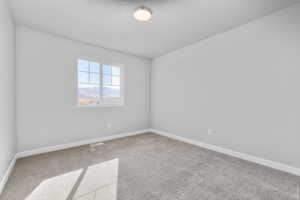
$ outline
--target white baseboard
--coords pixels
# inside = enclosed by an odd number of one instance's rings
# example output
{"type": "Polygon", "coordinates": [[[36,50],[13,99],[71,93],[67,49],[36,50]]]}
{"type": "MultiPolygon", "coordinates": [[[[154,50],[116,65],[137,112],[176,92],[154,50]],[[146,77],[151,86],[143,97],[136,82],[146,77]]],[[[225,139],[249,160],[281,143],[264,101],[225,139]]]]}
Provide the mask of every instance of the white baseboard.
{"type": "Polygon", "coordinates": [[[9,166],[4,175],[0,183],[0,195],[1,195],[8,180],[12,172],[12,171],[14,168],[17,158],[16,154],[11,161],[9,166]]]}
{"type": "Polygon", "coordinates": [[[70,143],[53,146],[45,147],[22,152],[19,152],[15,155],[10,164],[0,183],[0,195],[1,195],[15,165],[17,159],[20,158],[36,155],[44,153],[66,149],[90,144],[99,142],[103,142],[115,139],[123,138],[125,137],[137,135],[145,133],[150,132],[149,128],[144,130],[142,130],[131,132],[123,133],[115,135],[100,138],[96,138],[70,143]]]}
{"type": "Polygon", "coordinates": [[[100,138],[96,138],[87,140],[70,143],[53,146],[46,147],[17,153],[12,160],[5,174],[0,183],[0,196],[14,167],[17,159],[34,155],[71,148],[94,143],[107,141],[141,134],[151,132],[167,137],[184,142],[214,151],[225,154],[258,164],[282,171],[299,176],[300,176],[300,169],[295,167],[280,163],[261,158],[238,152],[228,149],[208,144],[176,135],[174,134],[161,131],[153,129],[146,129],[142,130],[114,135],[100,138]]]}
{"type": "Polygon", "coordinates": [[[105,137],[89,139],[87,140],[80,141],[69,143],[59,145],[44,147],[36,149],[25,151],[17,153],[17,158],[21,158],[36,155],[51,152],[80,146],[85,145],[101,142],[107,141],[115,139],[123,138],[125,137],[137,135],[149,132],[148,128],[144,130],[142,130],[131,132],[123,133],[115,135],[105,137]]]}
{"type": "Polygon", "coordinates": [[[167,137],[197,146],[211,150],[217,152],[225,154],[241,159],[248,161],[265,166],[278,170],[286,172],[295,175],[300,176],[300,169],[298,168],[277,162],[272,161],[254,156],[238,152],[228,149],[209,144],[190,139],[170,133],[165,132],[154,129],[152,129],[149,131],[166,137],[167,137]]]}

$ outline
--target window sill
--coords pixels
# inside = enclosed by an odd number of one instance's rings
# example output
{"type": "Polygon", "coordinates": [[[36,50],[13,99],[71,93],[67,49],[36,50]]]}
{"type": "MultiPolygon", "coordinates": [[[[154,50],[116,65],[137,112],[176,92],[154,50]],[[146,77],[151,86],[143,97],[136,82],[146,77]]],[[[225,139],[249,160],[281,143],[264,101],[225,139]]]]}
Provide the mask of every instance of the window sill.
{"type": "Polygon", "coordinates": [[[78,108],[111,108],[118,107],[122,107],[125,105],[123,104],[110,104],[104,105],[98,104],[100,105],[77,105],[78,108]]]}

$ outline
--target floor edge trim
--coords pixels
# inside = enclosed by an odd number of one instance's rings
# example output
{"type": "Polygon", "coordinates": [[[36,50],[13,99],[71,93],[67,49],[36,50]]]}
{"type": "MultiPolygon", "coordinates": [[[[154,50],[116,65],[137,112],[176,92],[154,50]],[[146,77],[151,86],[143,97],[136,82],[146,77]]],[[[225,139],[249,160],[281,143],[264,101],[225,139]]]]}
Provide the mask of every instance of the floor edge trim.
{"type": "Polygon", "coordinates": [[[2,194],[6,185],[13,170],[14,169],[17,158],[17,154],[15,154],[10,162],[10,163],[2,179],[1,178],[0,187],[0,195],[2,194]]]}
{"type": "Polygon", "coordinates": [[[180,141],[187,143],[204,148],[220,153],[225,154],[244,160],[261,165],[292,174],[298,176],[300,176],[300,168],[295,167],[285,164],[273,161],[243,153],[235,151],[225,148],[205,143],[196,140],[190,139],[171,133],[162,131],[155,129],[150,129],[150,132],[158,134],[167,137],[180,141]]]}
{"type": "Polygon", "coordinates": [[[36,149],[19,152],[17,154],[17,158],[22,158],[30,156],[37,155],[50,152],[62,150],[80,146],[86,145],[94,143],[103,142],[115,139],[123,138],[125,137],[137,135],[149,132],[149,129],[143,129],[145,130],[141,130],[130,132],[122,133],[104,137],[90,139],[74,142],[57,145],[39,148],[36,149]]]}
{"type": "Polygon", "coordinates": [[[45,153],[62,150],[80,146],[99,142],[103,142],[111,140],[118,139],[126,137],[133,136],[150,132],[150,129],[144,129],[142,130],[134,131],[103,137],[90,139],[86,140],[77,141],[77,142],[68,143],[57,145],[39,148],[16,153],[10,163],[9,166],[0,182],[0,195],[2,194],[12,172],[15,166],[17,159],[45,153]]]}

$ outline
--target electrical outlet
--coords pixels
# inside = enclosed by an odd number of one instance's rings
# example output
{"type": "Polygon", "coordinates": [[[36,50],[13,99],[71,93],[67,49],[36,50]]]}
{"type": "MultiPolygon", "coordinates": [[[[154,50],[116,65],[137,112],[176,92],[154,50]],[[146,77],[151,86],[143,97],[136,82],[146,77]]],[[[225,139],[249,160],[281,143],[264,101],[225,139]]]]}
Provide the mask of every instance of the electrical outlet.
{"type": "Polygon", "coordinates": [[[112,127],[112,123],[108,123],[106,127],[110,129],[112,127]]]}
{"type": "Polygon", "coordinates": [[[210,135],[214,134],[214,130],[210,128],[208,128],[208,130],[207,134],[210,135]]]}

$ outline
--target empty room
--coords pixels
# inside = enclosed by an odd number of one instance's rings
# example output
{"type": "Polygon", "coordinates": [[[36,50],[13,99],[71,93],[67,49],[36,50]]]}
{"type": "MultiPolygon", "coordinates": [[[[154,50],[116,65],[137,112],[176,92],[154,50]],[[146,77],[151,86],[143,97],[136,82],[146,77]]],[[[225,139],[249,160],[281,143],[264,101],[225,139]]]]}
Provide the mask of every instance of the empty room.
{"type": "Polygon", "coordinates": [[[300,200],[300,0],[48,0],[0,0],[0,200],[300,200]]]}

